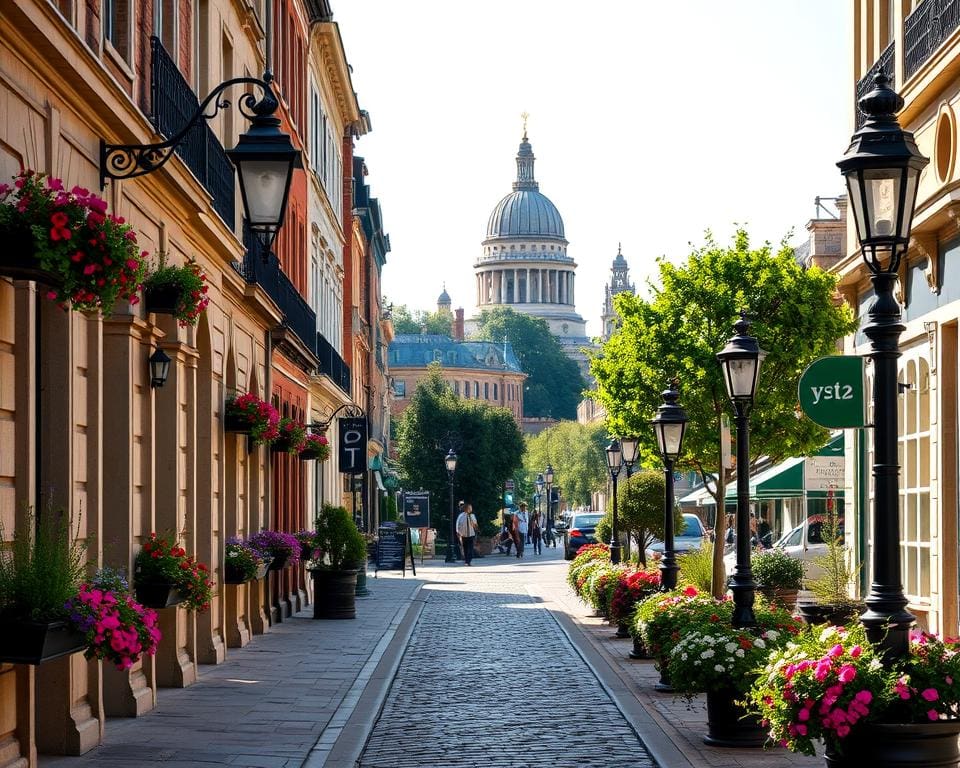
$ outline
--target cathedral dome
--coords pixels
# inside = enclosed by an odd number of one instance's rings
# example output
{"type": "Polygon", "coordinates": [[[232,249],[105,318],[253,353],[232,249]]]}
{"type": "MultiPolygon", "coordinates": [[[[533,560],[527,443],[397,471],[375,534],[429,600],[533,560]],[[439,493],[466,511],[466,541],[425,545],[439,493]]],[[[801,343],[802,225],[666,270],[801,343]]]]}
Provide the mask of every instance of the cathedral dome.
{"type": "Polygon", "coordinates": [[[486,239],[526,237],[565,240],[563,221],[558,210],[551,200],[540,192],[534,177],[534,156],[525,132],[517,156],[517,179],[513,184],[514,191],[500,200],[489,217],[486,239]]]}

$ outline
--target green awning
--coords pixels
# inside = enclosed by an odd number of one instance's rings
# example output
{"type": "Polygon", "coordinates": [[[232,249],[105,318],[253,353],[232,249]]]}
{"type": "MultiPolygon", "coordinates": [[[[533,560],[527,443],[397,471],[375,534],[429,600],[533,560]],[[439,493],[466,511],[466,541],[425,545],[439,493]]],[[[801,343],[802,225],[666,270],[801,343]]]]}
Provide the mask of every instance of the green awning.
{"type": "MultiPolygon", "coordinates": [[[[770,499],[796,497],[802,497],[804,493],[804,480],[803,471],[805,457],[793,457],[763,471],[750,478],[750,497],[756,499],[770,499]]],[[[726,490],[725,499],[735,499],[737,495],[736,483],[731,483],[726,490]]]]}

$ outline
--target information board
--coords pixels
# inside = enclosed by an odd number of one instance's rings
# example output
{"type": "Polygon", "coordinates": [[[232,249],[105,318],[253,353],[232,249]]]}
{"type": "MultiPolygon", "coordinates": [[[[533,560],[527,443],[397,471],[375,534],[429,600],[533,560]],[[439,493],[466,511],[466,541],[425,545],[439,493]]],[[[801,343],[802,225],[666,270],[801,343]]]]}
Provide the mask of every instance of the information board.
{"type": "Polygon", "coordinates": [[[412,528],[430,528],[430,495],[429,491],[418,491],[416,492],[406,492],[403,496],[403,508],[404,522],[412,528]]]}
{"type": "Polygon", "coordinates": [[[409,528],[405,525],[398,525],[394,526],[379,526],[378,531],[378,538],[376,552],[375,574],[380,570],[401,570],[405,576],[406,559],[409,554],[412,573],[416,575],[413,557],[412,542],[409,535],[409,528]]]}

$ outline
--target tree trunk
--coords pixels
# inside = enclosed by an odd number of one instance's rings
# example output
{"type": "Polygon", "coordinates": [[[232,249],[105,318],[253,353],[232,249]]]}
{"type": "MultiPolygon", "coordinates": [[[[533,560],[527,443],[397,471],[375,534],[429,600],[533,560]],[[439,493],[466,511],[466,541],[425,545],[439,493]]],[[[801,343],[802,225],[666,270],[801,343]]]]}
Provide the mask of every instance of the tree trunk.
{"type": "Polygon", "coordinates": [[[723,562],[726,530],[725,495],[726,484],[724,474],[725,470],[721,467],[718,473],[717,486],[718,500],[714,528],[714,538],[712,578],[712,596],[719,599],[723,597],[726,592],[726,582],[725,567],[723,562]]]}

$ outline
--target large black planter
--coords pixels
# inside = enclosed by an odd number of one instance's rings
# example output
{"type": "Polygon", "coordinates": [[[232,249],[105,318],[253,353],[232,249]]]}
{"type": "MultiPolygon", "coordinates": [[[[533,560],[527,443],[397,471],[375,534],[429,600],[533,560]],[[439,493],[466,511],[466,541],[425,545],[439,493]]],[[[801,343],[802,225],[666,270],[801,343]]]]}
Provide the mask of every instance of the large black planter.
{"type": "Polygon", "coordinates": [[[853,604],[839,605],[801,602],[797,604],[797,610],[802,619],[810,626],[827,624],[828,625],[839,626],[847,624],[859,616],[864,611],[864,606],[860,604],[853,604]]]}
{"type": "Polygon", "coordinates": [[[139,583],[135,584],[135,595],[138,602],[145,607],[153,609],[161,609],[173,606],[183,602],[184,598],[174,585],[167,583],[139,583]]]}
{"type": "Polygon", "coordinates": [[[614,636],[621,639],[630,637],[629,628],[626,622],[619,622],[617,626],[616,632],[614,636]]]}
{"type": "Polygon", "coordinates": [[[739,748],[762,747],[768,739],[767,731],[762,726],[758,717],[747,713],[734,702],[744,695],[732,688],[707,692],[708,733],[702,740],[710,746],[739,748]]]}
{"type": "Polygon", "coordinates": [[[352,619],[356,617],[355,602],[356,596],[357,570],[332,571],[314,568],[311,572],[314,588],[314,619],[352,619]]]}
{"type": "Polygon", "coordinates": [[[144,302],[146,311],[161,314],[175,315],[181,299],[181,289],[175,285],[168,284],[155,287],[149,287],[144,290],[144,302]]]}
{"type": "Polygon", "coordinates": [[[663,658],[658,661],[660,676],[658,681],[654,686],[654,690],[661,693],[673,693],[674,690],[670,681],[667,669],[667,660],[663,658]]]}
{"type": "Polygon", "coordinates": [[[321,455],[319,451],[314,449],[307,448],[298,453],[298,458],[304,461],[313,460],[317,460],[321,459],[321,455]]]}
{"type": "Polygon", "coordinates": [[[42,269],[40,260],[36,257],[32,233],[27,227],[7,226],[0,228],[0,276],[23,280],[31,280],[53,287],[62,287],[63,281],[59,275],[42,269]]]}
{"type": "Polygon", "coordinates": [[[865,765],[874,768],[956,768],[960,765],[960,721],[939,721],[930,723],[900,724],[873,723],[858,725],[840,744],[841,753],[836,749],[827,748],[825,756],[828,768],[860,768],[865,765]]]}
{"type": "Polygon", "coordinates": [[[0,619],[0,662],[36,665],[63,656],[81,651],[86,648],[86,637],[66,621],[47,622],[13,619],[0,619]]]}
{"type": "Polygon", "coordinates": [[[270,571],[276,571],[283,570],[287,565],[289,554],[278,555],[280,556],[275,555],[270,563],[269,568],[270,571]]]}
{"type": "Polygon", "coordinates": [[[633,647],[628,654],[629,658],[636,660],[647,660],[652,659],[639,635],[635,635],[633,638],[633,647]]]}
{"type": "Polygon", "coordinates": [[[365,566],[358,569],[356,583],[355,593],[357,597],[367,597],[370,593],[367,584],[367,575],[365,566]]]}
{"type": "Polygon", "coordinates": [[[248,435],[252,433],[252,427],[249,420],[246,417],[226,410],[223,417],[224,428],[225,432],[231,433],[246,434],[248,435]]]}

